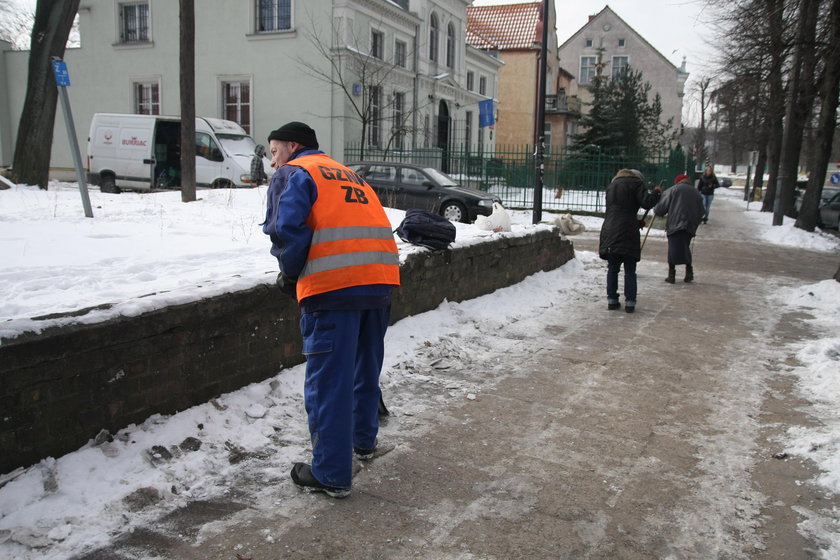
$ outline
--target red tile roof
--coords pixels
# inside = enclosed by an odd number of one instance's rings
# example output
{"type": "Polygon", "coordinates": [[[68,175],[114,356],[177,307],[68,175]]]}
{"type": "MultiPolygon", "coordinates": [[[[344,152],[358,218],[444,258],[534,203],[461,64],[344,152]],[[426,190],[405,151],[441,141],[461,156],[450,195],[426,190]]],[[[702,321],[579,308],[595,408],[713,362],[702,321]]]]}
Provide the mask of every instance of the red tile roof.
{"type": "Polygon", "coordinates": [[[471,6],[467,8],[467,42],[474,47],[481,49],[492,49],[496,50],[533,48],[538,41],[537,36],[537,24],[540,20],[542,8],[542,1],[536,2],[504,5],[482,6],[471,6]]]}

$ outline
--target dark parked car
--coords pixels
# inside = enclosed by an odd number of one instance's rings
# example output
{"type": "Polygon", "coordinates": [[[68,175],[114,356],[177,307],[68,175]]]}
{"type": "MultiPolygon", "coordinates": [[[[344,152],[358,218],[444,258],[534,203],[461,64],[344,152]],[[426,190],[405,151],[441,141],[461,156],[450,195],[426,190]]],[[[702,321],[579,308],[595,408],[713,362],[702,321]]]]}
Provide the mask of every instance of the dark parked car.
{"type": "Polygon", "coordinates": [[[719,185],[724,188],[728,188],[732,186],[732,181],[730,177],[720,177],[719,180],[719,185]]]}
{"type": "Polygon", "coordinates": [[[492,212],[494,202],[500,202],[500,198],[479,190],[461,186],[452,178],[435,168],[405,163],[375,162],[353,162],[346,166],[357,172],[376,192],[383,206],[400,209],[418,208],[437,213],[451,221],[470,223],[479,215],[489,216],[492,212]]]}
{"type": "Polygon", "coordinates": [[[840,192],[838,192],[827,202],[821,205],[819,209],[819,224],[822,229],[836,229],[840,230],[839,224],[840,220],[840,192]]]}
{"type": "MultiPolygon", "coordinates": [[[[801,208],[802,199],[807,186],[807,181],[797,181],[794,193],[794,204],[797,215],[801,208]]],[[[821,198],[818,206],[820,207],[826,204],[840,191],[840,187],[832,186],[823,186],[821,193],[821,198]]]]}

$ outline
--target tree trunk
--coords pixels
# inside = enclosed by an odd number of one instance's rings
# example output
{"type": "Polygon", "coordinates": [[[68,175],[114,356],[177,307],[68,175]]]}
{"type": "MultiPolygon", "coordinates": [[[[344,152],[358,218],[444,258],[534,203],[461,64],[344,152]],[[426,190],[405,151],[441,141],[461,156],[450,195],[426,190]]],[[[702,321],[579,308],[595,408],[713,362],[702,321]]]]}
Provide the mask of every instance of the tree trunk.
{"type": "Polygon", "coordinates": [[[817,225],[818,209],[821,196],[823,183],[831,156],[834,134],[836,127],[836,114],[840,97],[840,57],[836,54],[840,48],[840,0],[832,0],[829,18],[828,44],[823,51],[825,66],[819,94],[821,108],[816,131],[815,147],[809,158],[810,175],[807,189],[803,196],[801,207],[795,226],[808,231],[813,231],[817,225]]]}
{"type": "Polygon", "coordinates": [[[195,120],[195,33],[194,0],[179,0],[180,22],[180,89],[181,123],[181,197],[183,202],[196,201],[196,159],[195,120]]]}
{"type": "Polygon", "coordinates": [[[764,187],[763,178],[764,172],[767,165],[767,149],[765,144],[759,152],[758,159],[754,173],[753,190],[755,191],[759,191],[764,187]]]}
{"type": "Polygon", "coordinates": [[[838,266],[838,268],[834,276],[834,279],[839,282],[840,282],[840,266],[838,266]]]}
{"type": "Polygon", "coordinates": [[[18,128],[14,154],[12,180],[17,183],[36,185],[47,190],[58,93],[51,65],[52,57],[63,58],[67,41],[81,0],[38,0],[32,31],[26,94],[18,128]]]}
{"type": "Polygon", "coordinates": [[[768,181],[762,207],[762,212],[769,212],[773,210],[776,191],[776,178],[778,174],[781,150],[781,141],[783,132],[784,104],[784,91],[782,70],[784,61],[783,20],[783,14],[784,0],[768,0],[767,5],[768,28],[770,43],[770,52],[771,62],[768,79],[770,86],[769,105],[767,118],[769,125],[769,139],[767,151],[768,173],[768,181]]]}
{"type": "Polygon", "coordinates": [[[781,191],[777,190],[778,203],[774,204],[773,225],[782,225],[784,216],[793,214],[794,189],[796,181],[805,125],[809,118],[814,97],[815,83],[816,48],[815,43],[817,19],[820,0],[801,0],[799,23],[795,53],[791,70],[792,75],[789,83],[788,102],[786,110],[779,177],[781,191]]]}

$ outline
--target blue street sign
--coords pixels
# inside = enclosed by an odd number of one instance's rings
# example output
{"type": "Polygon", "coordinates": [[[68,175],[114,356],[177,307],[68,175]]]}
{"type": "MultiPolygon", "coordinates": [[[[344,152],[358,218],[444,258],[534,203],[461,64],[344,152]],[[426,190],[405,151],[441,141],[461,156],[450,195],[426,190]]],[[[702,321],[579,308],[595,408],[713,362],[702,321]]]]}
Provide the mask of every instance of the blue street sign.
{"type": "Polygon", "coordinates": [[[834,173],[830,178],[830,182],[833,186],[834,185],[840,184],[840,173],[834,173]]]}
{"type": "Polygon", "coordinates": [[[479,102],[479,127],[484,127],[494,125],[493,99],[487,99],[479,102]]]}
{"type": "Polygon", "coordinates": [[[56,82],[58,86],[70,87],[70,83],[69,74],[66,63],[63,61],[53,61],[52,64],[56,82]]]}

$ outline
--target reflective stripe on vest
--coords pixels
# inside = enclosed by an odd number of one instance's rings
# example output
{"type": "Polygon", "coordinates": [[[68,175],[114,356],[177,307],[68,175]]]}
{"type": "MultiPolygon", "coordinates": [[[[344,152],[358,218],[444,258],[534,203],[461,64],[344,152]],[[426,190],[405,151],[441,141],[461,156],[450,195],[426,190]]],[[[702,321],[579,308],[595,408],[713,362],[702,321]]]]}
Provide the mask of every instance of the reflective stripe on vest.
{"type": "Polygon", "coordinates": [[[307,297],[348,287],[375,284],[387,284],[399,286],[399,257],[390,222],[375,193],[367,183],[352,171],[323,154],[301,156],[287,164],[306,169],[316,186],[318,195],[306,223],[314,231],[305,266],[298,279],[297,296],[299,301],[307,297]]]}

